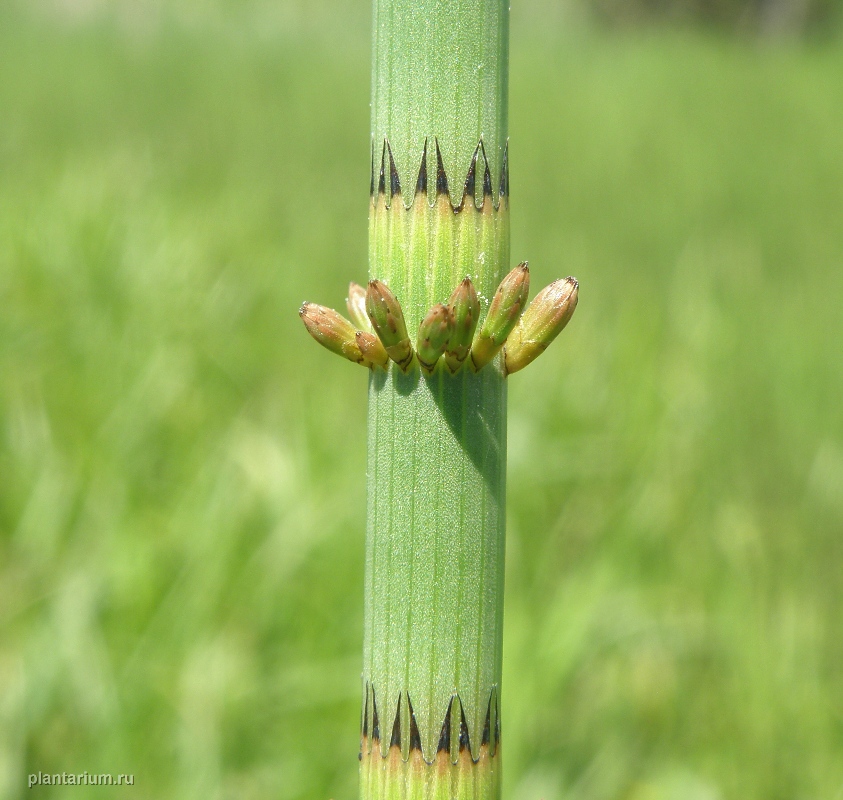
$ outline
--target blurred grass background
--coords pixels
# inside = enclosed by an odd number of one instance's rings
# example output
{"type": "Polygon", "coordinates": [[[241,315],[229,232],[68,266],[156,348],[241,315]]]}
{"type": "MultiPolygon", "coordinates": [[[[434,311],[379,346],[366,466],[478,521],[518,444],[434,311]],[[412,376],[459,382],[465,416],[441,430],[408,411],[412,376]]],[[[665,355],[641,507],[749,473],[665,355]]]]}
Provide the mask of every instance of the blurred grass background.
{"type": "MultiPolygon", "coordinates": [[[[0,13],[0,797],[347,798],[356,796],[365,478],[365,373],[317,349],[295,314],[303,298],[340,307],[348,280],[365,278],[368,170],[369,2],[105,2],[98,0],[7,1],[0,13]],[[133,772],[133,789],[25,787],[28,772],[133,772]]],[[[570,329],[537,365],[511,380],[504,728],[506,800],[778,800],[843,798],[843,334],[843,47],[817,11],[778,40],[692,13],[679,27],[594,24],[586,8],[524,0],[513,6],[511,113],[514,258],[530,257],[536,286],[571,273],[582,281],[581,305],[570,329]]]]}

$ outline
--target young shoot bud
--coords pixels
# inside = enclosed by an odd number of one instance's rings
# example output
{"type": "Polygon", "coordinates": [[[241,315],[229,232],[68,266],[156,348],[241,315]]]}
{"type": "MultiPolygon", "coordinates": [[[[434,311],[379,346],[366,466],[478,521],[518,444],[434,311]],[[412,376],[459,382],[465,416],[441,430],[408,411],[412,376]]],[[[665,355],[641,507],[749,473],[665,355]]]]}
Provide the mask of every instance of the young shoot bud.
{"type": "Polygon", "coordinates": [[[351,322],[332,309],[312,303],[305,302],[301,307],[299,313],[302,320],[308,331],[315,340],[331,351],[351,361],[366,366],[372,366],[372,361],[364,356],[357,342],[356,337],[357,332],[351,322]]]}
{"type": "Polygon", "coordinates": [[[453,317],[449,307],[442,304],[436,304],[428,313],[419,326],[416,351],[420,366],[431,375],[438,360],[445,350],[453,331],[453,317]]]}
{"type": "Polygon", "coordinates": [[[526,304],[529,290],[529,271],[527,262],[522,262],[503,279],[494,296],[479,335],[472,345],[471,356],[473,368],[477,371],[490,362],[503,346],[508,336],[517,323],[526,304]]]}
{"type": "Polygon", "coordinates": [[[571,318],[577,305],[578,293],[578,282],[572,277],[555,281],[541,291],[525,311],[517,326],[507,340],[504,351],[505,372],[510,374],[524,368],[539,356],[565,327],[571,318]]]}
{"type": "Polygon", "coordinates": [[[347,306],[351,320],[358,330],[371,333],[372,327],[366,312],[366,290],[360,285],[352,281],[349,285],[347,301],[347,306]]]}
{"type": "Polygon", "coordinates": [[[364,358],[376,365],[385,369],[388,365],[389,357],[380,339],[372,333],[358,330],[356,333],[356,342],[364,358]]]}
{"type": "Polygon", "coordinates": [[[453,319],[453,331],[445,350],[445,363],[452,374],[456,373],[469,355],[473,338],[480,314],[480,303],[475,289],[469,277],[466,277],[456,288],[449,299],[448,303],[453,319]]]}
{"type": "Polygon", "coordinates": [[[407,331],[403,314],[399,301],[384,283],[378,280],[369,281],[366,297],[366,311],[375,332],[382,342],[389,357],[405,372],[409,369],[413,359],[414,353],[407,331]]]}

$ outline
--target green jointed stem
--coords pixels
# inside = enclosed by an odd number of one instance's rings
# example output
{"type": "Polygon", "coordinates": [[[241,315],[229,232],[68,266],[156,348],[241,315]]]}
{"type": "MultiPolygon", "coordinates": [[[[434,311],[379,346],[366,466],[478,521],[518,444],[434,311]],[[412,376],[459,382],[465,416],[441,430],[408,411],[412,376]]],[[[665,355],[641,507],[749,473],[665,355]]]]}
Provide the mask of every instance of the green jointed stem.
{"type": "MultiPolygon", "coordinates": [[[[366,554],[363,739],[361,757],[361,798],[486,800],[499,797],[499,704],[502,632],[506,431],[506,391],[500,356],[478,374],[465,365],[453,376],[441,357],[430,376],[414,360],[405,374],[396,363],[372,371],[369,388],[368,519],[366,554]]],[[[373,168],[370,222],[370,278],[384,282],[399,299],[411,338],[432,305],[446,303],[459,282],[470,275],[484,314],[502,277],[509,271],[508,186],[506,159],[508,4],[499,0],[375,0],[372,113],[373,168]]]]}
{"type": "Polygon", "coordinates": [[[458,204],[462,191],[462,182],[479,139],[483,139],[497,192],[508,128],[508,3],[497,0],[374,0],[372,94],[372,137],[378,166],[382,141],[388,137],[399,176],[410,179],[401,185],[405,204],[411,203],[424,140],[429,140],[428,157],[435,157],[434,137],[438,137],[444,168],[452,182],[451,199],[458,204]]]}
{"type": "Polygon", "coordinates": [[[350,283],[347,305],[351,320],[326,307],[306,302],[299,312],[310,335],[327,349],[369,369],[368,477],[361,772],[361,800],[497,800],[500,795],[500,708],[505,516],[506,426],[506,377],[533,362],[568,323],[577,303],[578,285],[574,277],[553,282],[528,306],[529,271],[525,262],[509,270],[509,184],[506,131],[507,0],[375,0],[370,231],[370,278],[367,288],[350,283]]]}

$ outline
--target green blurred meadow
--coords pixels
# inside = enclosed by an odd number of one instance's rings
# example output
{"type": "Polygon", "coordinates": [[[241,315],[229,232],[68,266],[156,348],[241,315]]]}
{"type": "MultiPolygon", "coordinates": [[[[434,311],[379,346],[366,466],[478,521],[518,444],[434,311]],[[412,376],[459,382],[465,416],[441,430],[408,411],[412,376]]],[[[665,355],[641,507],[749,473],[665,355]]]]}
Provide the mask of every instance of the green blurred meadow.
{"type": "MultiPolygon", "coordinates": [[[[0,11],[0,798],[352,798],[356,791],[362,623],[366,373],[316,347],[296,317],[302,299],[340,306],[349,280],[365,278],[368,171],[369,2],[6,0],[0,11]],[[130,788],[26,787],[29,772],[133,773],[130,788]]],[[[581,280],[580,306],[568,331],[536,365],[511,379],[506,629],[503,696],[506,800],[839,800],[843,799],[843,46],[836,36],[772,42],[691,28],[593,29],[545,0],[513,2],[511,108],[513,258],[530,258],[536,287],[569,273],[581,280]]]]}

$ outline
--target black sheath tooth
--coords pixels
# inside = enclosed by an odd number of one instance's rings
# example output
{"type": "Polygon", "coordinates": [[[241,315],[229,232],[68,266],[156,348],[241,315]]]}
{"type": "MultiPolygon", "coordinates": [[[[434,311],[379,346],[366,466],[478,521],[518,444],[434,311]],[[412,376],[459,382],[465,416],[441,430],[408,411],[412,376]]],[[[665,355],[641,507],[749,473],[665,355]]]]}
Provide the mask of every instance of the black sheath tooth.
{"type": "Polygon", "coordinates": [[[476,174],[478,156],[480,152],[481,143],[480,142],[474,151],[469,169],[465,181],[463,195],[460,206],[464,205],[467,197],[474,203],[475,201],[476,174]]]}
{"type": "Polygon", "coordinates": [[[391,149],[387,138],[385,141],[389,157],[390,185],[390,194],[391,198],[396,197],[400,197],[401,193],[401,188],[398,174],[391,149]]]}
{"type": "Polygon", "coordinates": [[[386,148],[387,146],[386,139],[384,139],[381,160],[378,184],[378,195],[385,195],[385,170],[386,148]]]}
{"type": "Polygon", "coordinates": [[[481,745],[489,745],[491,733],[491,717],[492,705],[494,698],[494,689],[493,692],[490,696],[489,704],[487,708],[487,712],[484,724],[481,741],[481,745]]]}
{"type": "Polygon", "coordinates": [[[441,152],[437,138],[435,141],[436,146],[437,166],[437,170],[436,189],[437,195],[449,195],[448,179],[445,171],[441,152]]]}
{"type": "Polygon", "coordinates": [[[364,701],[362,725],[362,735],[367,737],[369,730],[369,711],[368,707],[369,691],[369,684],[368,681],[366,683],[364,701]]]}
{"type": "Polygon", "coordinates": [[[454,701],[454,697],[452,697],[448,705],[444,721],[442,727],[436,752],[443,751],[450,754],[451,744],[451,714],[454,701]]]}
{"type": "Polygon", "coordinates": [[[460,703],[460,712],[461,716],[459,738],[459,751],[467,750],[471,750],[469,734],[466,717],[462,703],[460,703]]]}
{"type": "Polygon", "coordinates": [[[491,197],[493,194],[491,174],[489,164],[484,148],[483,153],[485,165],[484,169],[483,186],[483,193],[484,197],[491,197]]]}
{"type": "Polygon", "coordinates": [[[503,156],[499,192],[499,197],[509,197],[509,178],[508,155],[508,139],[505,145],[503,156]]]}
{"type": "Polygon", "coordinates": [[[379,741],[380,737],[379,725],[379,721],[376,702],[376,696],[374,688],[372,686],[372,737],[373,741],[379,741]]]}
{"type": "Polygon", "coordinates": [[[426,137],[423,152],[417,180],[415,192],[417,194],[427,194],[427,186],[428,182],[427,173],[427,154],[428,140],[426,137]]]}
{"type": "Polygon", "coordinates": [[[422,749],[420,735],[411,701],[410,700],[409,695],[407,695],[407,699],[410,721],[409,746],[410,751],[416,750],[421,751],[422,749]]]}
{"type": "Polygon", "coordinates": [[[495,720],[495,727],[494,738],[495,752],[499,746],[500,742],[500,714],[498,709],[495,720]]]}
{"type": "Polygon", "coordinates": [[[396,746],[400,748],[401,746],[401,707],[402,697],[400,694],[397,706],[395,719],[394,721],[390,743],[390,747],[396,746]]]}
{"type": "Polygon", "coordinates": [[[375,190],[375,178],[374,176],[375,172],[374,149],[374,141],[372,141],[371,150],[371,158],[370,181],[370,197],[374,198],[375,190]]]}

